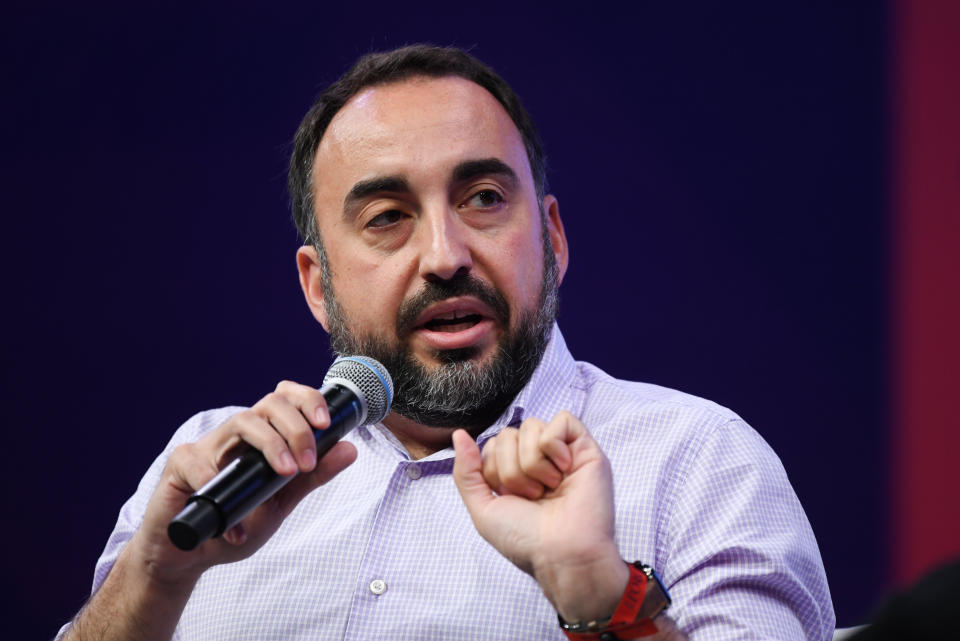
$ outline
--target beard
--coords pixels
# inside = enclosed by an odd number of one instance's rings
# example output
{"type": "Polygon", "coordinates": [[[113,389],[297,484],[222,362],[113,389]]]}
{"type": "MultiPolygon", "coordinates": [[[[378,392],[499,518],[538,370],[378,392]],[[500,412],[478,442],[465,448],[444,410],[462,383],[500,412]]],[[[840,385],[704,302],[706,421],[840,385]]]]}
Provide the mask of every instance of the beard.
{"type": "Polygon", "coordinates": [[[542,281],[537,308],[521,313],[514,326],[510,323],[513,313],[504,295],[491,285],[468,273],[461,273],[446,281],[427,281],[418,293],[402,303],[397,315],[395,341],[376,335],[361,335],[351,330],[333,291],[329,269],[320,252],[331,348],[338,356],[365,355],[380,361],[390,373],[394,383],[394,399],[390,410],[419,424],[434,427],[461,427],[471,431],[481,430],[493,424],[527,383],[542,358],[550,337],[558,306],[557,268],[545,221],[543,227],[544,260],[542,281]],[[415,330],[414,323],[423,310],[435,303],[456,296],[473,296],[493,310],[496,320],[506,331],[498,341],[493,355],[481,362],[479,349],[473,347],[435,352],[440,364],[430,369],[414,357],[406,339],[415,330]]]}

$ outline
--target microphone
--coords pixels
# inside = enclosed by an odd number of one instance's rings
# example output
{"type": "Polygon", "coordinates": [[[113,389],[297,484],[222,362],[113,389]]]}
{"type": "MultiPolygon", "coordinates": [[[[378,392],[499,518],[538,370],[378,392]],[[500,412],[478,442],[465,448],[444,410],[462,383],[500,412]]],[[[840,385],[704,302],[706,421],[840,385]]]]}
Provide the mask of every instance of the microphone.
{"type": "MultiPolygon", "coordinates": [[[[251,449],[228,465],[189,498],[186,507],[168,524],[168,536],[175,546],[187,552],[207,539],[218,536],[232,527],[296,476],[280,476],[273,470],[260,451],[251,449]]],[[[326,430],[315,429],[317,461],[338,441],[355,427],[379,422],[388,414],[393,396],[393,382],[385,367],[374,359],[363,356],[345,356],[335,360],[325,376],[321,390],[329,410],[330,424],[326,430]]]]}

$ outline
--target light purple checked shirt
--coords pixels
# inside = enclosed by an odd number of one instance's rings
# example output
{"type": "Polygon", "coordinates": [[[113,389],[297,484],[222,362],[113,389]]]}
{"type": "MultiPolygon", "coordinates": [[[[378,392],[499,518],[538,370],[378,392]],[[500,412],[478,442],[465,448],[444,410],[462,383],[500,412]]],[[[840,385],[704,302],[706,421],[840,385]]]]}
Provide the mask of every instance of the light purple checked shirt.
{"type": "MultiPolygon", "coordinates": [[[[670,613],[691,639],[829,639],[835,622],[825,574],[813,533],[777,456],[761,438],[734,413],[711,402],[657,386],[614,379],[590,364],[573,360],[557,327],[545,355],[531,380],[500,420],[477,439],[481,445],[501,428],[529,415],[548,420],[561,410],[569,410],[583,421],[612,463],[616,507],[616,540],[624,560],[642,560],[657,569],[674,599],[670,613]]],[[[453,449],[446,449],[415,462],[384,425],[357,428],[347,438],[359,449],[356,463],[303,500],[264,547],[246,561],[214,567],[202,576],[184,611],[174,638],[185,641],[370,639],[395,641],[563,639],[554,611],[533,579],[516,568],[477,534],[452,480],[453,449]]],[[[94,591],[102,584],[119,553],[136,530],[170,452],[179,444],[194,441],[241,409],[233,407],[199,413],[181,427],[125,505],[95,570],[94,591]]]]}

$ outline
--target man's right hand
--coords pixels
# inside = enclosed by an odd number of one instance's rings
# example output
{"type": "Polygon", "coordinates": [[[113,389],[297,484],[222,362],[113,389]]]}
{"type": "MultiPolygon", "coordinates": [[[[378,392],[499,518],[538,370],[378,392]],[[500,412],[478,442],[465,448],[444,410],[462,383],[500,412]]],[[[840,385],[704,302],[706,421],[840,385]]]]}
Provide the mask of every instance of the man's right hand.
{"type": "Polygon", "coordinates": [[[133,638],[170,638],[192,588],[205,570],[217,564],[233,562],[250,556],[268,540],[285,518],[308,493],[337,475],[354,461],[358,452],[351,443],[340,441],[317,463],[313,430],[329,427],[329,416],[325,400],[319,390],[285,380],[250,409],[236,414],[197,442],[177,447],[169,458],[158,485],[148,505],[141,527],[126,546],[104,584],[80,614],[67,638],[133,638]],[[250,447],[260,450],[276,473],[286,476],[300,474],[229,531],[188,551],[177,549],[166,533],[169,522],[185,506],[187,499],[237,456],[250,447]],[[125,625],[137,621],[136,633],[125,625]]]}

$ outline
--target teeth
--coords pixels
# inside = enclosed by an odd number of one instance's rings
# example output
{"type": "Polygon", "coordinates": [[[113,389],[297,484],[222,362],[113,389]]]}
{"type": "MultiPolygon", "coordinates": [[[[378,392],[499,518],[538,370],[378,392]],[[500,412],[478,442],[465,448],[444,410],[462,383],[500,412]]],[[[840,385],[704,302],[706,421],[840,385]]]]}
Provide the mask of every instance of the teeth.
{"type": "Polygon", "coordinates": [[[447,314],[438,316],[433,319],[438,320],[455,320],[459,318],[463,318],[467,315],[459,311],[455,311],[447,314]]]}

